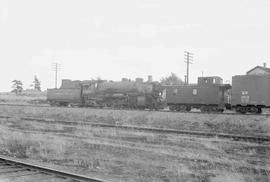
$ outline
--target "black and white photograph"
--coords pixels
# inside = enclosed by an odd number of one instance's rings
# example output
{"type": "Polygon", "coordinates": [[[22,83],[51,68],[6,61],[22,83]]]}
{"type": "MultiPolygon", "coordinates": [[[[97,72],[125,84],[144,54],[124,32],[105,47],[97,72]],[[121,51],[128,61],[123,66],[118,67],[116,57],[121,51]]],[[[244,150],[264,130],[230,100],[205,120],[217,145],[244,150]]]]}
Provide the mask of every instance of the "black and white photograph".
{"type": "Polygon", "coordinates": [[[0,182],[270,182],[270,0],[85,0],[0,0],[0,182]]]}

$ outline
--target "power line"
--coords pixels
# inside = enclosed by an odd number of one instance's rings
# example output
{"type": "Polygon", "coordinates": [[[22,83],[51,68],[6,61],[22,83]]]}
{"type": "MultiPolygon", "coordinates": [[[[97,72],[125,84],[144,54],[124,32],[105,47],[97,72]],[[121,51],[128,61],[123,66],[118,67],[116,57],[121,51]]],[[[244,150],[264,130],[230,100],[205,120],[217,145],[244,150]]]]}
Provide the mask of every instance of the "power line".
{"type": "Polygon", "coordinates": [[[52,68],[55,73],[55,88],[57,88],[57,83],[58,77],[57,79],[58,75],[58,71],[60,70],[60,64],[56,62],[54,63],[52,63],[52,68]]]}
{"type": "Polygon", "coordinates": [[[192,61],[193,57],[193,53],[186,51],[184,53],[184,57],[185,61],[183,62],[187,63],[187,70],[185,82],[187,84],[189,84],[189,64],[192,64],[193,62],[192,63],[193,59],[192,61]]]}

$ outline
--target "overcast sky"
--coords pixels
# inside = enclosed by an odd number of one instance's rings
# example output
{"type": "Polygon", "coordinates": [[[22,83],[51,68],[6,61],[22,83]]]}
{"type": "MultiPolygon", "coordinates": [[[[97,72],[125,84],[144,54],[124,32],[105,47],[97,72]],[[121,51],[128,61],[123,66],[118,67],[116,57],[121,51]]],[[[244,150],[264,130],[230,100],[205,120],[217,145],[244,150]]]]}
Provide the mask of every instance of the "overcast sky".
{"type": "Polygon", "coordinates": [[[162,77],[166,76],[173,72],[183,79],[186,72],[186,66],[184,62],[184,51],[194,52],[194,62],[190,68],[190,82],[196,82],[198,76],[208,76],[215,75],[220,76],[225,80],[231,80],[232,75],[243,74],[250,69],[265,62],[270,66],[270,0],[147,0],[66,0],[0,0],[0,59],[1,63],[0,82],[0,91],[10,91],[11,81],[15,79],[21,80],[24,84],[24,88],[28,88],[36,74],[41,81],[43,90],[54,86],[54,75],[52,69],[52,62],[59,62],[61,66],[59,80],[65,78],[76,80],[86,80],[100,76],[102,79],[119,80],[123,77],[131,78],[142,77],[146,79],[147,75],[153,75],[154,80],[158,80],[162,77]]]}

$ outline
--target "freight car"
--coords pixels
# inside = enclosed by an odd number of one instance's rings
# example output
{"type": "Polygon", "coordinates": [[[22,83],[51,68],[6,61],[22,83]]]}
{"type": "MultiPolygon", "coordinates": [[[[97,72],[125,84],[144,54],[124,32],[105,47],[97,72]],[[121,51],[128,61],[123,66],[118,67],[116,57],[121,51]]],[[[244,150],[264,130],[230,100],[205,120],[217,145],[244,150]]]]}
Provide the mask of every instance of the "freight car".
{"type": "Polygon", "coordinates": [[[201,109],[201,112],[223,112],[224,108],[230,106],[230,98],[229,91],[231,87],[229,84],[222,84],[222,79],[219,77],[198,77],[198,84],[180,85],[168,85],[164,86],[166,93],[166,101],[168,106],[170,110],[175,111],[189,111],[193,108],[201,109]]]}
{"type": "Polygon", "coordinates": [[[262,112],[262,108],[270,108],[270,75],[264,74],[261,75],[237,75],[232,77],[232,107],[236,109],[234,110],[237,112],[244,113],[248,112],[255,113],[260,113],[262,112]]]}
{"type": "Polygon", "coordinates": [[[146,82],[139,78],[135,81],[131,81],[127,79],[123,79],[122,81],[114,82],[116,81],[97,80],[81,81],[77,81],[63,80],[60,89],[48,89],[47,94],[47,99],[51,105],[61,105],[65,106],[70,105],[75,105],[89,107],[96,107],[103,108],[101,107],[121,108],[154,109],[158,109],[164,105],[164,99],[162,99],[162,89],[161,85],[157,82],[153,82],[150,80],[146,82]]]}

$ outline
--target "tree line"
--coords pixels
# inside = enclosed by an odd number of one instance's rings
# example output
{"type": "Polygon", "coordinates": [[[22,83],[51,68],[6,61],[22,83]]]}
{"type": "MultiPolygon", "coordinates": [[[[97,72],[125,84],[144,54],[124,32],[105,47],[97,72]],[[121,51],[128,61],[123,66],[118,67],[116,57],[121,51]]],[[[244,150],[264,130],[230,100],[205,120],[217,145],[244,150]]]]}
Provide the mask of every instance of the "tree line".
{"type": "MultiPolygon", "coordinates": [[[[17,95],[22,93],[23,89],[23,85],[22,81],[18,80],[13,80],[12,83],[12,88],[11,92],[15,93],[17,95]]],[[[39,79],[38,79],[36,75],[34,76],[34,80],[30,86],[32,88],[37,91],[41,91],[41,83],[39,79]]]]}
{"type": "Polygon", "coordinates": [[[180,85],[184,84],[184,80],[183,82],[175,73],[170,73],[172,74],[166,77],[161,78],[160,83],[164,85],[180,85]]]}

